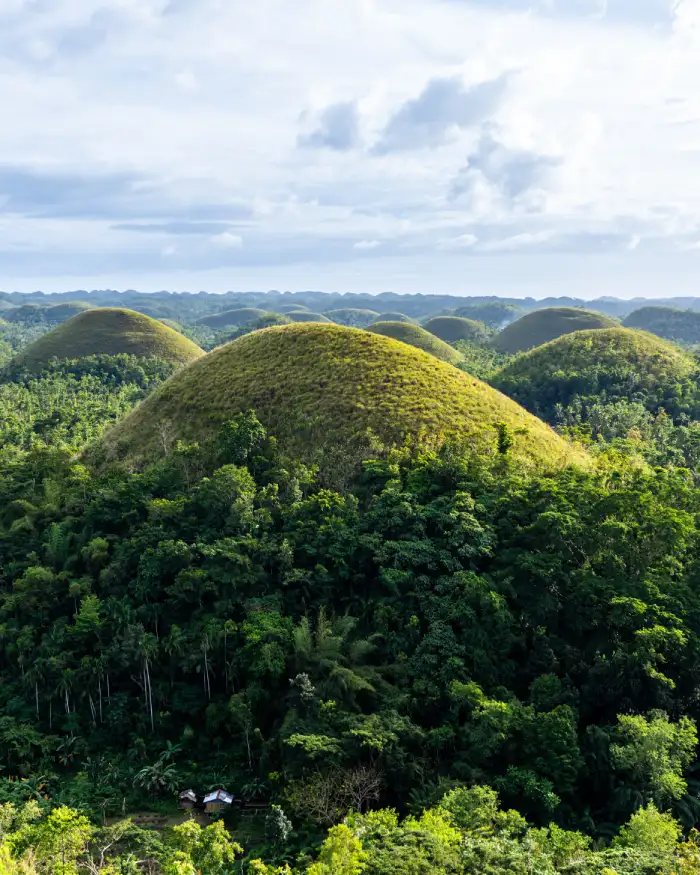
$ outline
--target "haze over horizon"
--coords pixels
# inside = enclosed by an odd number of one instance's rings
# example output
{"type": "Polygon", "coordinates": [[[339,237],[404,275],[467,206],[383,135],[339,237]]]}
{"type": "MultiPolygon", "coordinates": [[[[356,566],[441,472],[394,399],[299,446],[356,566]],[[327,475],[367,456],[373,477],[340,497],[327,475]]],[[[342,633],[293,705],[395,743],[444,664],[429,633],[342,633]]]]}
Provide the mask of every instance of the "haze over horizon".
{"type": "Polygon", "coordinates": [[[5,112],[0,158],[0,288],[13,291],[119,288],[223,291],[265,289],[582,297],[665,297],[694,295],[700,287],[700,98],[700,0],[349,0],[345,2],[262,0],[255,5],[221,0],[104,0],[97,9],[89,0],[0,0],[0,84],[5,112]]]}

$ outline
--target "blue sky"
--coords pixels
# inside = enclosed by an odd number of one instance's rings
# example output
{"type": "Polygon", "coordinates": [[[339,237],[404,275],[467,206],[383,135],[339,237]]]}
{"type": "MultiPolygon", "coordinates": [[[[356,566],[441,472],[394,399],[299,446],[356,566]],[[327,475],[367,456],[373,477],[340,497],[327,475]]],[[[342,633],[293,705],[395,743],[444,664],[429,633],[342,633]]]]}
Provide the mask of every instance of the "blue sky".
{"type": "Polygon", "coordinates": [[[94,287],[208,290],[270,288],[526,295],[700,295],[700,0],[255,0],[0,0],[0,288],[57,290],[94,287]]]}

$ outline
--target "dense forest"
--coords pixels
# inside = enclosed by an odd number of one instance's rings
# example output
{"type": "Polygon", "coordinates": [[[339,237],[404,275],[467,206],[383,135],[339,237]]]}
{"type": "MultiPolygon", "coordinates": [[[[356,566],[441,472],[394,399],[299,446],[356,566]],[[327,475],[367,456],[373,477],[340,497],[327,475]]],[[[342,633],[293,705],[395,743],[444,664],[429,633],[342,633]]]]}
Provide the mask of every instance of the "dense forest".
{"type": "MultiPolygon", "coordinates": [[[[396,326],[476,319],[484,300],[416,314],[412,298],[324,308],[312,296],[296,304],[352,327],[311,328],[267,307],[250,322],[211,327],[171,297],[154,297],[150,305],[205,351],[232,341],[229,350],[186,363],[156,355],[72,353],[85,334],[87,307],[54,321],[35,311],[0,328],[5,365],[0,374],[0,867],[2,873],[269,873],[404,875],[439,873],[641,875],[700,872],[700,783],[697,726],[700,715],[700,490],[700,389],[695,354],[644,332],[614,327],[569,332],[523,355],[499,351],[498,317],[521,315],[513,306],[486,308],[483,331],[454,341],[453,365],[371,330],[388,312],[396,326]],[[343,478],[331,478],[321,458],[291,442],[289,410],[276,425],[271,412],[291,402],[338,405],[343,380],[361,421],[377,420],[367,452],[343,478]],[[183,400],[182,418],[197,416],[171,436],[155,429],[148,460],[104,454],[113,423],[147,429],[143,414],[206,377],[198,402],[183,400]],[[421,440],[379,444],[383,417],[398,421],[396,386],[411,410],[428,409],[421,440]],[[229,789],[235,802],[216,816],[177,814],[178,792],[229,789]],[[478,438],[453,433],[444,422],[444,388],[469,395],[463,405],[483,426],[478,438]],[[346,359],[357,348],[384,371],[375,385],[346,359]],[[523,454],[529,442],[573,443],[554,465],[547,452],[523,454]],[[558,432],[528,416],[508,418],[516,405],[459,370],[484,378],[558,432]],[[204,415],[212,397],[235,394],[226,417],[204,415]],[[246,408],[245,380],[258,389],[256,409],[246,408]],[[310,343],[319,343],[317,368],[309,374],[310,343]],[[260,356],[271,361],[262,390],[260,356]],[[234,363],[218,380],[216,362],[234,363]]],[[[335,430],[318,449],[343,453],[343,431],[335,430]]],[[[147,324],[156,352],[172,337],[147,324]]],[[[229,299],[208,313],[236,309],[229,299]]]]}

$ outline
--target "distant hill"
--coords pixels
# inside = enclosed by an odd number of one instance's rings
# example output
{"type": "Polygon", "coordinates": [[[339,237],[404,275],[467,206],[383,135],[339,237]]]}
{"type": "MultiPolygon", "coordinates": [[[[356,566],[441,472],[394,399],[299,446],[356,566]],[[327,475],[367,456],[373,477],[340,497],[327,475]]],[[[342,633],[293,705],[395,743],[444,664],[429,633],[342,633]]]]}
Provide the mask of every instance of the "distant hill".
{"type": "Polygon", "coordinates": [[[383,322],[399,322],[412,323],[415,321],[401,312],[387,312],[379,314],[373,321],[376,323],[383,322]]]}
{"type": "Polygon", "coordinates": [[[441,316],[432,318],[423,323],[423,328],[440,339],[448,343],[454,343],[460,341],[465,341],[478,344],[485,343],[490,339],[492,332],[489,332],[484,324],[471,319],[455,316],[441,316]]]}
{"type": "Polygon", "coordinates": [[[663,338],[689,344],[700,344],[700,312],[693,310],[685,310],[671,307],[651,306],[637,309],[624,319],[623,326],[645,330],[663,338]]]}
{"type": "Polygon", "coordinates": [[[462,355],[449,345],[421,327],[416,325],[400,322],[388,322],[386,323],[375,323],[368,327],[368,331],[388,337],[422,350],[443,361],[453,365],[459,364],[462,360],[462,355]]]}
{"type": "Polygon", "coordinates": [[[3,311],[3,317],[9,322],[15,324],[34,324],[45,321],[48,308],[35,304],[24,304],[13,309],[3,311]]]}
{"type": "Polygon", "coordinates": [[[491,378],[491,384],[546,421],[555,422],[557,405],[568,406],[576,398],[603,400],[638,400],[654,413],[662,408],[675,416],[685,413],[697,414],[697,367],[692,357],[665,341],[645,332],[619,327],[610,329],[584,331],[568,334],[518,357],[491,378]]]}
{"type": "Polygon", "coordinates": [[[474,378],[408,345],[365,331],[332,325],[306,324],[273,328],[247,335],[215,351],[179,372],[115,427],[91,450],[91,459],[122,458],[140,464],[162,453],[163,439],[205,442],[214,436],[221,424],[239,413],[253,408],[264,425],[279,439],[281,448],[295,452],[302,460],[356,466],[378,439],[385,445],[410,443],[436,447],[448,438],[461,439],[476,453],[496,454],[499,422],[513,430],[513,454],[525,464],[553,468],[573,462],[586,463],[586,457],[557,436],[552,430],[511,401],[474,378]]]}
{"type": "Polygon", "coordinates": [[[305,311],[289,311],[285,314],[292,322],[301,323],[332,323],[332,320],[326,316],[318,313],[305,311]]]}
{"type": "Polygon", "coordinates": [[[48,307],[45,313],[45,317],[48,322],[61,323],[81,312],[92,308],[91,305],[83,302],[68,302],[48,307]]]}
{"type": "Polygon", "coordinates": [[[515,304],[499,301],[494,301],[487,303],[477,303],[459,307],[454,311],[454,315],[482,322],[491,328],[499,329],[519,318],[524,312],[523,308],[515,304]]]}
{"type": "Polygon", "coordinates": [[[574,331],[612,328],[619,324],[610,317],[591,311],[574,308],[546,308],[529,313],[504,328],[493,340],[493,347],[504,353],[515,353],[529,350],[574,331]]]}
{"type": "Polygon", "coordinates": [[[268,311],[263,310],[256,308],[236,308],[207,316],[199,319],[197,324],[207,326],[211,328],[222,328],[230,326],[242,326],[264,317],[268,311]]]}
{"type": "Polygon", "coordinates": [[[326,311],[325,315],[334,323],[348,327],[365,327],[375,320],[379,314],[376,310],[353,308],[345,308],[326,311]]]}
{"type": "Polygon", "coordinates": [[[182,335],[158,321],[139,313],[125,309],[109,308],[96,308],[83,311],[41,337],[24,350],[13,362],[33,369],[41,368],[53,359],[70,359],[96,355],[117,355],[123,353],[144,357],[156,356],[175,363],[188,363],[203,355],[203,350],[182,335]]]}

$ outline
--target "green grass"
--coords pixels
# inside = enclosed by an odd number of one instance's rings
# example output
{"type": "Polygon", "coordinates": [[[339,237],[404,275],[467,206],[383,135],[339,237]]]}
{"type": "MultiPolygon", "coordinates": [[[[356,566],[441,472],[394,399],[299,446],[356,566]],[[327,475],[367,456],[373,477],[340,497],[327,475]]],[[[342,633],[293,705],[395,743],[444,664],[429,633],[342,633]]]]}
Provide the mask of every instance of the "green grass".
{"type": "Polygon", "coordinates": [[[462,360],[462,355],[446,343],[419,326],[401,322],[389,322],[385,323],[375,323],[368,327],[368,331],[388,337],[424,351],[442,361],[455,365],[459,364],[462,360]]]}
{"type": "Polygon", "coordinates": [[[331,468],[337,461],[352,469],[369,454],[373,438],[384,448],[394,445],[436,447],[451,438],[462,442],[477,454],[496,455],[497,423],[505,422],[514,432],[513,456],[524,464],[552,468],[575,462],[585,464],[588,458],[505,396],[467,374],[405,344],[366,331],[333,325],[307,324],[272,328],[250,334],[218,349],[177,373],[109,432],[90,453],[92,460],[122,459],[135,468],[161,455],[175,440],[206,441],[214,436],[222,424],[239,412],[253,409],[283,449],[303,460],[331,468]]]}
{"type": "Polygon", "coordinates": [[[342,308],[328,311],[325,314],[328,318],[337,324],[349,327],[365,327],[374,321],[378,315],[378,312],[370,309],[354,308],[342,308]]]}
{"type": "Polygon", "coordinates": [[[639,400],[654,412],[662,407],[675,416],[693,408],[697,394],[696,364],[692,357],[677,347],[648,333],[625,328],[618,328],[582,331],[566,335],[519,356],[492,377],[490,383],[534,413],[549,421],[555,420],[557,405],[567,406],[577,397],[582,398],[639,400]]]}
{"type": "Polygon", "coordinates": [[[306,323],[310,322],[323,323],[329,323],[333,322],[327,316],[313,312],[307,311],[296,310],[292,311],[289,311],[284,314],[293,322],[298,323],[306,323]]]}
{"type": "Polygon", "coordinates": [[[532,349],[557,338],[575,331],[611,328],[619,324],[613,319],[603,314],[576,308],[544,308],[527,314],[509,325],[494,338],[492,346],[501,352],[512,354],[532,349]]]}
{"type": "Polygon", "coordinates": [[[655,306],[649,306],[638,309],[625,318],[622,324],[626,327],[641,329],[666,339],[688,344],[700,344],[700,312],[692,310],[685,310],[673,307],[655,306]]]}
{"type": "Polygon", "coordinates": [[[83,311],[41,337],[24,350],[15,360],[16,364],[24,365],[32,370],[40,369],[55,358],[60,360],[80,358],[93,355],[117,355],[123,353],[144,357],[154,356],[173,362],[186,364],[203,355],[203,351],[194,343],[160,322],[138,312],[119,308],[96,308],[83,311]]]}
{"type": "Polygon", "coordinates": [[[221,328],[231,326],[240,326],[245,325],[267,315],[267,311],[257,308],[237,308],[218,313],[209,315],[198,320],[197,324],[207,326],[213,328],[221,328]]]}
{"type": "Polygon", "coordinates": [[[82,302],[67,302],[49,307],[45,314],[47,321],[61,323],[67,320],[73,316],[88,309],[92,309],[92,305],[82,302]]]}
{"type": "Polygon", "coordinates": [[[375,323],[384,322],[400,322],[412,324],[415,324],[413,319],[400,312],[386,312],[388,313],[383,313],[376,317],[374,321],[375,323]]]}
{"type": "Polygon", "coordinates": [[[452,316],[440,316],[429,319],[423,323],[423,328],[440,339],[448,343],[454,343],[458,341],[467,341],[473,343],[486,343],[491,334],[483,323],[462,317],[452,316]]]}

